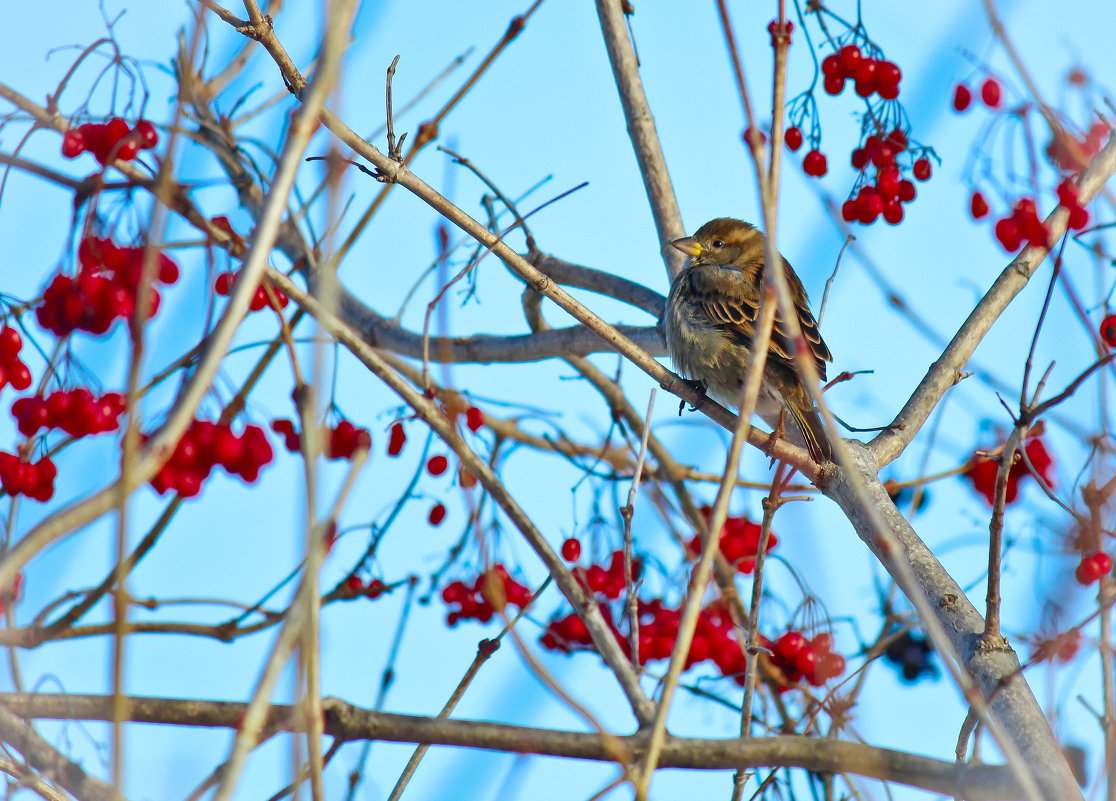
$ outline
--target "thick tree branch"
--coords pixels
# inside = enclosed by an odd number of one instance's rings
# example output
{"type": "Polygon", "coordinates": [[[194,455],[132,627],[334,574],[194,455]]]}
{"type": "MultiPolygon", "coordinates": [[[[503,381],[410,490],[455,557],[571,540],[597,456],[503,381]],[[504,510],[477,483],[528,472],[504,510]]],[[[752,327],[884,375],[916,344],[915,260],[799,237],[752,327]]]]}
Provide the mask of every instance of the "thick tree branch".
{"type": "MultiPolygon", "coordinates": [[[[821,773],[846,772],[971,799],[1006,799],[1019,797],[1019,790],[1008,771],[999,766],[965,765],[856,743],[804,737],[702,739],[667,736],[659,762],[661,767],[706,770],[769,767],[799,767],[821,773]]],[[[506,724],[371,712],[335,698],[322,699],[326,716],[325,734],[344,740],[372,740],[454,746],[611,762],[615,760],[615,744],[602,734],[541,729],[506,724]]],[[[129,698],[130,721],[187,726],[237,728],[247,705],[243,703],[145,697],[129,698]]],[[[111,696],[0,693],[0,705],[25,718],[107,720],[111,714],[111,696]]],[[[276,704],[270,708],[266,726],[291,731],[301,730],[297,709],[276,704]]],[[[616,738],[635,756],[646,747],[646,733],[616,738]]]]}

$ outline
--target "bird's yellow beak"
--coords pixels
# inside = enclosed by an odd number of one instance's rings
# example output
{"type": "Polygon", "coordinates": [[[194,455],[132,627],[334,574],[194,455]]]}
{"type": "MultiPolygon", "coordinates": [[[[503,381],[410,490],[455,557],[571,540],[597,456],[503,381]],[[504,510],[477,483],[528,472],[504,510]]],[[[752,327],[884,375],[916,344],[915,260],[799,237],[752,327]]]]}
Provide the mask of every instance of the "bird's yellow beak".
{"type": "Polygon", "coordinates": [[[697,243],[693,237],[686,237],[671,241],[671,245],[680,251],[692,257],[697,257],[702,253],[703,249],[699,243],[697,243]]]}

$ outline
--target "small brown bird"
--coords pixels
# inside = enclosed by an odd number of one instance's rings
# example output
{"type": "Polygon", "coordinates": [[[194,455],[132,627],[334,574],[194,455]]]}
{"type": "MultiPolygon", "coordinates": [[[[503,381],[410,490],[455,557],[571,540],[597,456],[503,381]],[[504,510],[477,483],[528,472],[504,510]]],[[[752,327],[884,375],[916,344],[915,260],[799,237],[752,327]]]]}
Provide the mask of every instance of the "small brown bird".
{"type": "MultiPolygon", "coordinates": [[[[671,287],[665,313],[666,344],[674,366],[681,375],[701,382],[710,396],[728,407],[738,408],[747,361],[752,344],[764,282],[763,276],[765,236],[752,225],[733,218],[718,218],[705,223],[693,236],[673,241],[672,245],[691,257],[671,287]]],[[[832,446],[793,359],[790,338],[782,315],[777,311],[756,412],[775,429],[783,417],[788,442],[807,449],[816,461],[832,460],[832,446]]],[[[821,337],[802,283],[788,262],[783,260],[784,275],[800,326],[821,379],[826,379],[826,364],[833,357],[821,337]]]]}

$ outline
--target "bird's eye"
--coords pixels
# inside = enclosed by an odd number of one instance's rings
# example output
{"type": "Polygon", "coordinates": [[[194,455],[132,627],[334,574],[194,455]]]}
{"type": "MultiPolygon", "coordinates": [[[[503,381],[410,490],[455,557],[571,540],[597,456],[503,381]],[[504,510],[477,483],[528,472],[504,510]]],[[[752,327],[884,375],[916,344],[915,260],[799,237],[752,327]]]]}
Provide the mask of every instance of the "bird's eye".
{"type": "Polygon", "coordinates": [[[719,248],[723,247],[724,243],[721,239],[716,239],[711,243],[714,248],[719,248]]]}

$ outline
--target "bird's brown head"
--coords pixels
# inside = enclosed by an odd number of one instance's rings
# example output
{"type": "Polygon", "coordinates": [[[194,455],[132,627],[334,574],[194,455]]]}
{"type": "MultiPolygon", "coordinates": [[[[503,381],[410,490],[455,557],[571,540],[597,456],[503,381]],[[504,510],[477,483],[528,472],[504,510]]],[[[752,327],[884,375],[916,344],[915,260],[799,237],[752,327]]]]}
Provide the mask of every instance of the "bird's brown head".
{"type": "Polygon", "coordinates": [[[751,262],[763,261],[764,237],[755,227],[748,223],[732,218],[717,218],[703,224],[693,236],[675,240],[671,243],[674,247],[690,256],[693,263],[745,264],[751,262]]]}

